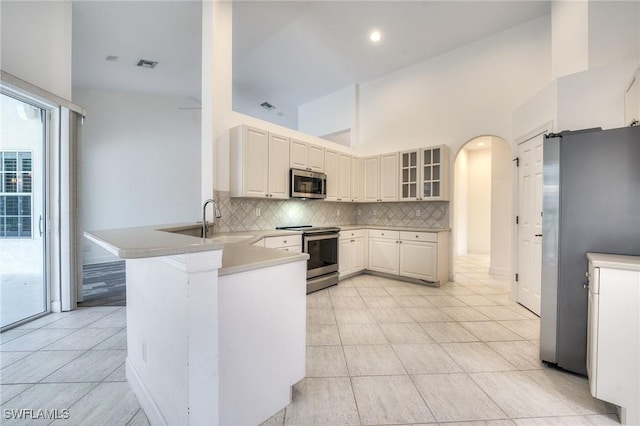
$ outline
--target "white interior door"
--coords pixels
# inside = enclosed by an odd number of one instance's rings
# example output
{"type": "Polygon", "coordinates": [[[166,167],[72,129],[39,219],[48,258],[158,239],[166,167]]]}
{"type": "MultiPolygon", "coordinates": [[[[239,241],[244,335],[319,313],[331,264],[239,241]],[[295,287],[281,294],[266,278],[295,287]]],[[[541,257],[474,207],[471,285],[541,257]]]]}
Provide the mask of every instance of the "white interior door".
{"type": "Polygon", "coordinates": [[[540,316],[542,225],[543,143],[543,135],[539,135],[522,143],[518,147],[519,166],[518,171],[518,265],[518,302],[540,316]]]}

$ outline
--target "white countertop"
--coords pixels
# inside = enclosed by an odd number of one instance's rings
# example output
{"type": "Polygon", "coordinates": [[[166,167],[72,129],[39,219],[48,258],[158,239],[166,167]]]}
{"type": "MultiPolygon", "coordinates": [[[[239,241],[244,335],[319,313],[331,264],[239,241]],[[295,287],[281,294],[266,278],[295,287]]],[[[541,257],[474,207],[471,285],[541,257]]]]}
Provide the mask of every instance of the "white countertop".
{"type": "Polygon", "coordinates": [[[223,250],[222,265],[218,272],[219,276],[232,274],[297,261],[304,261],[308,260],[308,254],[276,250],[253,246],[251,244],[267,236],[280,236],[300,234],[300,231],[290,231],[270,230],[224,233],[217,233],[207,239],[165,231],[169,229],[182,229],[193,227],[195,223],[185,224],[162,225],[84,232],[85,237],[122,259],[134,259],[169,256],[215,250],[223,250]],[[219,242],[214,239],[227,236],[246,236],[246,240],[241,240],[236,244],[219,242]]]}
{"type": "MultiPolygon", "coordinates": [[[[85,237],[122,259],[132,259],[169,256],[215,250],[223,250],[222,265],[218,275],[226,275],[280,264],[308,259],[308,254],[282,251],[253,246],[254,242],[266,237],[302,234],[300,231],[284,230],[264,230],[216,233],[210,238],[205,239],[166,231],[184,229],[196,226],[196,223],[136,227],[110,230],[88,231],[84,233],[85,237]],[[225,237],[233,237],[233,243],[224,240],[225,237]],[[246,239],[238,238],[245,235],[246,239]]],[[[387,226],[363,225],[337,225],[342,230],[369,229],[377,229],[416,232],[448,232],[450,229],[439,229],[387,226]]]]}
{"type": "Polygon", "coordinates": [[[223,249],[224,245],[220,242],[168,232],[157,230],[166,226],[153,226],[138,227],[93,231],[86,231],[83,236],[122,259],[132,259],[167,256],[223,249]]]}
{"type": "Polygon", "coordinates": [[[587,257],[592,263],[594,267],[603,268],[620,269],[625,270],[640,271],[640,256],[630,256],[596,253],[587,253],[587,257]]]}

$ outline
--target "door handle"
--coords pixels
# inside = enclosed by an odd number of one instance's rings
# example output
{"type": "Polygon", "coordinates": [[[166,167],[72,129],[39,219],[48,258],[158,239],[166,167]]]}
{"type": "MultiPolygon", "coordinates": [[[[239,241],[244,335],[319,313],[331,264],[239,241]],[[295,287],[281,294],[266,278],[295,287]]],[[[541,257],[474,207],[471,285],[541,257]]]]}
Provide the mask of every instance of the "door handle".
{"type": "Polygon", "coordinates": [[[43,225],[43,218],[41,214],[39,217],[39,234],[41,238],[43,234],[42,223],[43,225]]]}

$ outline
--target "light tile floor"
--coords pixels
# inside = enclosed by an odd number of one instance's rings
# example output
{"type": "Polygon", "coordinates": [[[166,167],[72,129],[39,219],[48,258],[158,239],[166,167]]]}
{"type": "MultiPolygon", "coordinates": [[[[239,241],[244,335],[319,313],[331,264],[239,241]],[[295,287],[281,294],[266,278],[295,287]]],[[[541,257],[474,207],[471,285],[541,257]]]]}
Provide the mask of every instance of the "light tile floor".
{"type": "MultiPolygon", "coordinates": [[[[363,274],[344,281],[337,286],[314,293],[307,298],[307,377],[293,387],[293,403],[267,421],[263,425],[418,425],[422,424],[473,425],[594,425],[619,424],[613,407],[590,397],[587,379],[544,367],[538,359],[539,319],[527,310],[508,300],[508,282],[488,276],[487,258],[480,256],[466,256],[456,260],[456,282],[433,288],[363,274]]],[[[147,425],[148,421],[125,381],[124,364],[126,349],[126,310],[118,307],[94,307],[61,314],[52,314],[20,327],[0,334],[0,401],[3,424],[52,423],[8,420],[4,409],[69,409],[69,420],[56,420],[53,424],[147,425]]]]}
{"type": "Polygon", "coordinates": [[[488,276],[488,257],[469,255],[455,259],[455,282],[434,288],[367,275],[361,275],[342,282],[337,286],[307,296],[307,351],[306,378],[294,386],[293,403],[267,421],[263,425],[419,425],[423,424],[472,425],[592,425],[619,424],[613,406],[591,398],[586,378],[544,367],[539,360],[539,317],[509,299],[509,280],[488,276]]]}

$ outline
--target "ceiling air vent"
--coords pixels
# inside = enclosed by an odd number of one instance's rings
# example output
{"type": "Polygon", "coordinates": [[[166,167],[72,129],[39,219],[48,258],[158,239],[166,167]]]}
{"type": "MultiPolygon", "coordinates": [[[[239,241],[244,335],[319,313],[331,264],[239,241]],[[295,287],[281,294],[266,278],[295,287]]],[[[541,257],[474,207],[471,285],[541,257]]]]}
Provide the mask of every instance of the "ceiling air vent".
{"type": "Polygon", "coordinates": [[[154,69],[158,64],[158,62],[156,61],[146,60],[142,59],[138,61],[137,65],[138,67],[154,69]]]}
{"type": "Polygon", "coordinates": [[[276,107],[268,102],[264,101],[266,102],[261,103],[260,106],[267,110],[272,110],[276,108],[276,107]]]}

